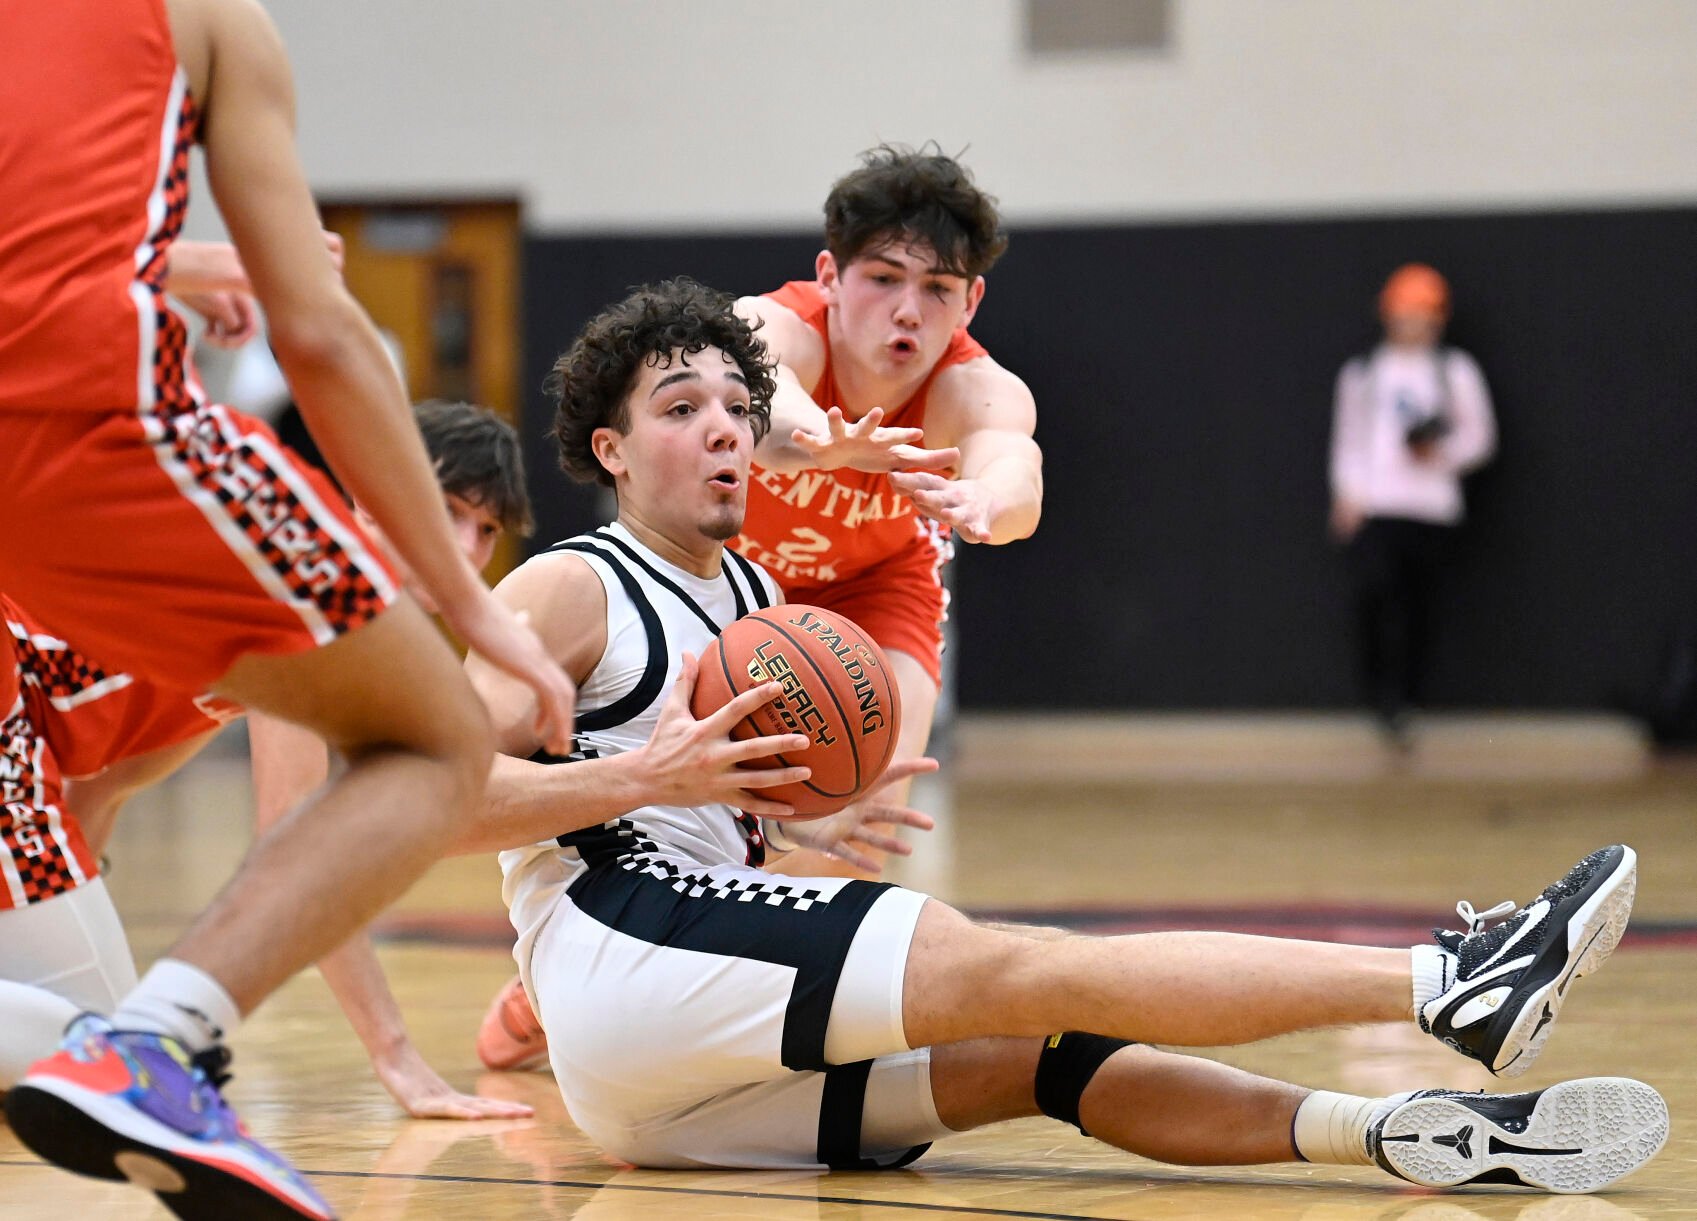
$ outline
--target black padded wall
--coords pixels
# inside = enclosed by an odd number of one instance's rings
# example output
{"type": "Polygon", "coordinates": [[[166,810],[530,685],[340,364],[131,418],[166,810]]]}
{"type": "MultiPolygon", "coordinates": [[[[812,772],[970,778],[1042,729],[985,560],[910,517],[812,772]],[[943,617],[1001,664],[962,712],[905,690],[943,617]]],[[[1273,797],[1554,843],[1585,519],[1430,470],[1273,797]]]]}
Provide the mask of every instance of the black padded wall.
{"type": "MultiPolygon", "coordinates": [[[[1658,210],[1016,230],[1008,256],[994,270],[974,334],[1036,390],[1047,469],[1046,517],[1035,539],[1005,548],[964,548],[955,573],[961,697],[969,707],[1331,707],[1351,701],[1349,623],[1338,556],[1326,540],[1326,463],[1332,384],[1339,363],[1374,341],[1373,296],[1387,271],[1410,258],[1431,262],[1451,276],[1458,302],[1450,339],[1479,358],[1495,395],[1502,441],[1498,462],[1469,482],[1472,518],[1441,606],[1431,697],[1440,706],[1597,708],[1647,692],[1675,623],[1697,597],[1697,208],[1658,210]]],[[[595,309],[638,281],[683,273],[740,293],[812,274],[812,236],[532,238],[526,248],[527,431],[544,541],[584,527],[595,501],[560,477],[543,434],[547,410],[538,388],[554,356],[595,309]]]]}

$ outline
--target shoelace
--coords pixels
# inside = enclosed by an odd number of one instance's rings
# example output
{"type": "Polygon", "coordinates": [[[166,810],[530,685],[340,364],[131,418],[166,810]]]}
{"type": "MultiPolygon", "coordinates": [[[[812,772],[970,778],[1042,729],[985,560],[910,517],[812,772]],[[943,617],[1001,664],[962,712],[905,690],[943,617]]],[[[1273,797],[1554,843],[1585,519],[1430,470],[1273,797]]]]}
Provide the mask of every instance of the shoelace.
{"type": "Polygon", "coordinates": [[[1456,904],[1456,913],[1466,925],[1466,935],[1476,934],[1482,931],[1487,921],[1508,915],[1517,910],[1517,906],[1513,900],[1504,900],[1483,912],[1476,912],[1471,903],[1465,899],[1456,904]]]}
{"type": "Polygon", "coordinates": [[[232,1058],[230,1051],[221,1044],[216,1044],[192,1055],[191,1063],[214,1089],[219,1089],[231,1079],[229,1068],[232,1058]]]}

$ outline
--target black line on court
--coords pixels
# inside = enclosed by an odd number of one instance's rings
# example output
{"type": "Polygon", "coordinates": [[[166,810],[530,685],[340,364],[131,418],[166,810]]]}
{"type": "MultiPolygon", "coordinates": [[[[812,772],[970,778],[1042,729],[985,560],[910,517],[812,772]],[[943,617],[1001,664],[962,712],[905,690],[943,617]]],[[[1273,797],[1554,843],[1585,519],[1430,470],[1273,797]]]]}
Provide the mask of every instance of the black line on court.
{"type": "MultiPolygon", "coordinates": [[[[1046,1221],[1102,1221],[1084,1214],[1003,1209],[965,1205],[869,1199],[848,1196],[662,1186],[658,1185],[600,1183],[588,1181],[352,1171],[303,1171],[311,1177],[420,1182],[462,1183],[472,1185],[553,1187],[584,1190],[589,1192],[614,1191],[733,1199],[850,1205],[860,1208],[949,1213],[1046,1221]]],[[[56,1168],[44,1161],[0,1159],[0,1166],[27,1168],[56,1168]]]]}

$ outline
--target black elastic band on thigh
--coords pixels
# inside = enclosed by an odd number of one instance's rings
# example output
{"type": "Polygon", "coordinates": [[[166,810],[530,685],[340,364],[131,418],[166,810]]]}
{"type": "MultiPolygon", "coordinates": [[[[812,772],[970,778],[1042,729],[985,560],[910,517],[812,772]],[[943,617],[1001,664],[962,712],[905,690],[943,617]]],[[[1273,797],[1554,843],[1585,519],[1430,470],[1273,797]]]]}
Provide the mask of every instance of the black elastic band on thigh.
{"type": "Polygon", "coordinates": [[[1066,1032],[1048,1037],[1040,1054],[1036,1071],[1035,1094],[1037,1105],[1043,1114],[1075,1126],[1086,1135],[1090,1135],[1080,1122],[1079,1107],[1082,1094],[1103,1063],[1118,1050],[1133,1044],[1125,1040],[1081,1032],[1066,1032]]]}
{"type": "Polygon", "coordinates": [[[861,1157],[861,1137],[866,1093],[873,1059],[830,1068],[826,1072],[821,1100],[816,1153],[817,1161],[833,1170],[862,1170],[895,1169],[911,1164],[930,1149],[930,1142],[909,1148],[890,1162],[861,1157]]]}

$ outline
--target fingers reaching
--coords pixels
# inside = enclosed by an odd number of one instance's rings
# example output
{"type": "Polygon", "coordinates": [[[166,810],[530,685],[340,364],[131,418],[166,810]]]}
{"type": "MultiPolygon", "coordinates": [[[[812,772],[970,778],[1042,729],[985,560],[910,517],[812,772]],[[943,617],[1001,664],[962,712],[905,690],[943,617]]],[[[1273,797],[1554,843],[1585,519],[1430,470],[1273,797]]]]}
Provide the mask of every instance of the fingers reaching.
{"type": "Polygon", "coordinates": [[[935,772],[941,767],[937,759],[929,757],[914,758],[894,761],[881,775],[878,782],[879,788],[922,774],[935,772]]]}
{"type": "Polygon", "coordinates": [[[761,684],[736,696],[704,720],[717,736],[728,736],[736,725],[766,704],[778,699],[782,693],[782,686],[774,681],[761,684]]]}

